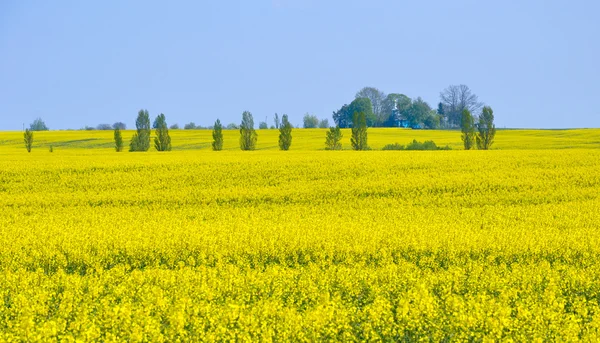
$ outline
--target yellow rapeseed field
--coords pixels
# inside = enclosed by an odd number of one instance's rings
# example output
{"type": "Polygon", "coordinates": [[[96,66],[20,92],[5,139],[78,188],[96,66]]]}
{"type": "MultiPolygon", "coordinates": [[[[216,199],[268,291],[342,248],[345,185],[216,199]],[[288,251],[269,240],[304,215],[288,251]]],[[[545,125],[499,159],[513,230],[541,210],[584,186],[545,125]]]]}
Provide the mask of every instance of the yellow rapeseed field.
{"type": "MultiPolygon", "coordinates": [[[[451,151],[323,151],[325,130],[295,130],[291,151],[277,151],[277,131],[259,131],[258,151],[240,152],[235,131],[225,131],[225,151],[210,152],[210,131],[171,131],[174,152],[117,153],[112,149],[112,132],[36,132],[34,149],[29,155],[22,144],[22,133],[0,133],[0,342],[43,341],[161,342],[194,341],[287,342],[346,341],[599,341],[600,333],[600,130],[573,130],[553,131],[513,130],[499,131],[492,151],[463,151],[457,131],[422,131],[391,129],[369,129],[369,143],[375,150],[388,143],[432,139],[440,145],[450,144],[451,151]]],[[[344,146],[349,149],[349,132],[345,131],[344,146]]],[[[132,132],[123,133],[127,142],[132,132]]]]}

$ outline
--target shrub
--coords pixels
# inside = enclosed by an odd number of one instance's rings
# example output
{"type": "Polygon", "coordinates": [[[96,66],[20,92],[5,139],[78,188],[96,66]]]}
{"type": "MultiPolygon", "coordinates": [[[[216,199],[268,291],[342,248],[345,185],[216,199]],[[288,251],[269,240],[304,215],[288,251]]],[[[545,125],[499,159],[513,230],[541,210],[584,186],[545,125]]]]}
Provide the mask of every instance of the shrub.
{"type": "Polygon", "coordinates": [[[390,144],[385,145],[381,150],[452,150],[447,144],[445,147],[441,147],[437,146],[435,142],[431,140],[423,142],[420,142],[414,139],[412,142],[405,146],[398,143],[390,144]]]}

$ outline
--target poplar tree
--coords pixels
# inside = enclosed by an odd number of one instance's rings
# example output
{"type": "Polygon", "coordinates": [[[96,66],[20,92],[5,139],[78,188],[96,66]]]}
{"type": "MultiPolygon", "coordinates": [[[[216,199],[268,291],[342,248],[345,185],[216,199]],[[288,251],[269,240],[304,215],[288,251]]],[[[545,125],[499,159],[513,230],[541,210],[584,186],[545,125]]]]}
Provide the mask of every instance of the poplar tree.
{"type": "Polygon", "coordinates": [[[469,150],[474,147],[475,139],[475,134],[474,119],[469,110],[467,109],[463,109],[461,117],[461,138],[463,142],[465,150],[469,150]]]}
{"type": "Polygon", "coordinates": [[[367,139],[367,130],[366,117],[364,112],[355,112],[353,115],[353,122],[351,142],[353,150],[368,150],[367,139]]]}
{"type": "Polygon", "coordinates": [[[171,151],[171,138],[168,131],[168,127],[165,115],[161,113],[161,114],[157,116],[154,123],[156,131],[156,136],[154,140],[154,144],[157,151],[171,151]]]}
{"type": "Polygon", "coordinates": [[[292,131],[292,126],[288,119],[287,113],[282,116],[282,119],[280,127],[279,144],[280,150],[284,150],[285,151],[289,150],[290,147],[292,142],[292,137],[291,133],[292,131]]]}
{"type": "Polygon", "coordinates": [[[212,148],[215,151],[221,151],[223,147],[223,142],[222,125],[219,119],[217,119],[214,125],[212,135],[213,139],[212,148]]]}
{"type": "Polygon", "coordinates": [[[123,148],[123,141],[121,131],[119,127],[115,127],[114,132],[114,136],[115,148],[116,152],[121,152],[123,148]]]}
{"type": "Polygon", "coordinates": [[[33,130],[27,129],[26,129],[24,133],[24,140],[25,146],[28,152],[30,153],[32,149],[33,139],[33,130]]]}
{"type": "Polygon", "coordinates": [[[147,110],[141,110],[138,112],[138,116],[136,120],[136,126],[137,130],[134,134],[130,143],[130,151],[147,151],[150,147],[150,121],[149,114],[147,110]]]}
{"type": "Polygon", "coordinates": [[[252,114],[248,111],[244,111],[242,117],[243,115],[242,121],[240,127],[240,146],[241,150],[245,150],[246,151],[250,150],[254,150],[256,145],[257,139],[257,134],[254,128],[254,123],[252,114]]]}
{"type": "Polygon", "coordinates": [[[328,132],[326,134],[325,150],[341,150],[342,148],[341,140],[343,136],[339,126],[334,126],[336,127],[330,127],[328,132]]]}
{"type": "Polygon", "coordinates": [[[496,132],[496,127],[495,129],[493,110],[488,106],[483,107],[481,116],[479,118],[477,125],[478,132],[476,137],[476,141],[478,149],[485,150],[489,149],[493,143],[496,132]]]}

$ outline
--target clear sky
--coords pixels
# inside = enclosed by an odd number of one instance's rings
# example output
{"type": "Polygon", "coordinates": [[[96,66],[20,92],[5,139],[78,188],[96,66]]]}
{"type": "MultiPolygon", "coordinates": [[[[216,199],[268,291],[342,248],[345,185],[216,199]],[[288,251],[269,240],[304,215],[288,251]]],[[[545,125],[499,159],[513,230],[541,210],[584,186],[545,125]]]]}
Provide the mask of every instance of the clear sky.
{"type": "Polygon", "coordinates": [[[293,124],[300,124],[306,112],[331,119],[331,112],[353,100],[355,93],[364,86],[374,86],[387,93],[402,93],[413,98],[420,96],[435,108],[441,91],[450,84],[466,84],[495,112],[497,127],[563,128],[568,127],[600,127],[600,1],[509,0],[505,1],[260,0],[230,1],[79,1],[1,0],[0,8],[0,130],[19,130],[37,117],[42,117],[51,129],[78,128],[122,121],[132,127],[139,108],[147,108],[152,116],[165,112],[169,124],[193,122],[207,126],[219,117],[223,123],[240,122],[242,111],[253,112],[256,125],[267,117],[270,125],[275,112],[288,114],[293,124]]]}

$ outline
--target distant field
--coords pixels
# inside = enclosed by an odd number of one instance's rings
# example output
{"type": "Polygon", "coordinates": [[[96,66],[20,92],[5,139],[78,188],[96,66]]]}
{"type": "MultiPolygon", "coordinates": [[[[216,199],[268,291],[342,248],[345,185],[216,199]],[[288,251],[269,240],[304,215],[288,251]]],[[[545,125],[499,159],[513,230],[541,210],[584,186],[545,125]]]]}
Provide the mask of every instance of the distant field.
{"type": "MultiPolygon", "coordinates": [[[[0,342],[40,341],[157,342],[195,341],[284,342],[343,341],[463,342],[599,341],[600,333],[600,130],[500,130],[493,151],[462,151],[459,132],[388,129],[369,129],[369,144],[376,149],[388,143],[433,139],[437,144],[453,146],[453,151],[322,151],[325,130],[295,130],[292,151],[277,151],[277,130],[259,131],[258,152],[239,151],[236,131],[225,131],[225,152],[210,151],[210,131],[172,131],[175,152],[114,153],[111,131],[36,132],[34,151],[29,155],[22,145],[22,132],[0,132],[0,342]]],[[[349,148],[349,131],[345,132],[344,145],[349,148]]]]}
{"type": "MultiPolygon", "coordinates": [[[[600,129],[575,129],[571,130],[499,130],[492,149],[556,149],[579,148],[600,148],[600,129]]],[[[46,151],[50,144],[56,150],[67,149],[111,149],[113,145],[113,131],[50,131],[35,133],[34,151],[42,149],[46,151]]],[[[462,149],[460,131],[399,129],[393,128],[372,128],[368,130],[369,144],[373,149],[379,149],[387,144],[394,143],[407,144],[414,139],[421,140],[433,140],[439,145],[448,145],[455,149],[462,149]]],[[[212,139],[211,130],[170,130],[174,150],[209,150],[212,139]]],[[[291,150],[324,150],[325,129],[295,129],[292,134],[293,138],[291,150]]],[[[258,130],[257,150],[278,150],[278,130],[258,130]]],[[[4,149],[24,149],[22,132],[0,132],[0,152],[4,149]]],[[[239,130],[224,130],[224,150],[239,150],[239,130]]],[[[350,149],[350,130],[345,128],[343,142],[344,149],[350,149]]],[[[123,137],[127,145],[134,132],[130,130],[123,132],[123,137]]]]}

